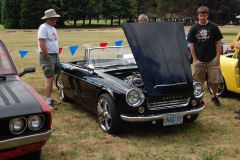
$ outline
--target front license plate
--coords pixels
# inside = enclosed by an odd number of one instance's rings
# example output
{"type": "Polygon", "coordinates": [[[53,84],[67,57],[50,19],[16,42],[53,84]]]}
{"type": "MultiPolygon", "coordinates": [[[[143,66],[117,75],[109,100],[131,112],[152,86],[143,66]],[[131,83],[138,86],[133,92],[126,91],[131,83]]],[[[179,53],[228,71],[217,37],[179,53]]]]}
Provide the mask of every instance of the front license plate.
{"type": "Polygon", "coordinates": [[[167,126],[171,125],[182,124],[183,122],[183,116],[178,114],[170,114],[166,116],[165,116],[163,120],[163,126],[167,126]]]}

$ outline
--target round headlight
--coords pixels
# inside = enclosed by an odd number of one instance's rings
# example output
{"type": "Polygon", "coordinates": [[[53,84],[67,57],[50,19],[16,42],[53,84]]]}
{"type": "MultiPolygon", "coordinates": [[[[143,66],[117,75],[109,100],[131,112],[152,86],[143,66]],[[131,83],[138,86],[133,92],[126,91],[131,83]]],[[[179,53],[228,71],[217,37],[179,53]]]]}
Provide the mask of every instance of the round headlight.
{"type": "Polygon", "coordinates": [[[129,105],[134,107],[139,106],[144,102],[145,98],[144,94],[141,92],[134,89],[133,89],[129,91],[128,91],[126,95],[126,100],[128,104],[129,105]]]}
{"type": "Polygon", "coordinates": [[[201,83],[195,81],[193,82],[194,92],[194,97],[200,99],[198,98],[202,98],[203,94],[203,87],[201,83]]]}
{"type": "Polygon", "coordinates": [[[37,115],[29,117],[28,122],[28,126],[30,130],[35,131],[41,129],[44,123],[44,116],[40,115],[37,115]]]}
{"type": "Polygon", "coordinates": [[[27,122],[26,118],[16,118],[12,119],[9,123],[9,128],[11,133],[15,134],[19,134],[23,132],[26,128],[27,124],[26,126],[27,123],[26,120],[27,122]]]}

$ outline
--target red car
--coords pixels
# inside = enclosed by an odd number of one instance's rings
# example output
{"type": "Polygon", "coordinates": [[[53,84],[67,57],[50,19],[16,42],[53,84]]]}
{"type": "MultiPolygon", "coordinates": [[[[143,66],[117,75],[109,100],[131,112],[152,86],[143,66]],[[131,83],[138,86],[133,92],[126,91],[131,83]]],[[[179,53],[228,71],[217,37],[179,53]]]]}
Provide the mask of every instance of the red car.
{"type": "Polygon", "coordinates": [[[10,159],[11,158],[20,157],[23,159],[40,159],[41,153],[42,148],[46,142],[50,137],[52,132],[51,128],[52,122],[52,115],[50,110],[47,104],[42,97],[20,78],[22,76],[27,73],[35,72],[35,68],[31,67],[25,68],[23,72],[19,73],[18,72],[10,55],[7,49],[2,41],[0,39],[0,160],[10,159]]]}

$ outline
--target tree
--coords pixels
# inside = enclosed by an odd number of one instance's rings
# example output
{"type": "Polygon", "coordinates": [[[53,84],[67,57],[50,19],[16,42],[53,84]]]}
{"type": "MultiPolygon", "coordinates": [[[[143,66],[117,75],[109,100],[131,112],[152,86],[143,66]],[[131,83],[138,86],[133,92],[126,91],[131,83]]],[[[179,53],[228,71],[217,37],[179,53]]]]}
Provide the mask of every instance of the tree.
{"type": "Polygon", "coordinates": [[[197,17],[196,11],[197,13],[197,8],[203,5],[208,7],[210,10],[210,12],[209,19],[213,21],[218,24],[222,24],[222,25],[226,24],[230,21],[236,21],[236,15],[240,14],[239,13],[240,7],[240,1],[238,0],[186,0],[185,6],[182,9],[181,13],[186,16],[194,18],[192,17],[197,17]]]}
{"type": "Polygon", "coordinates": [[[103,9],[102,13],[105,18],[110,18],[111,22],[111,26],[113,26],[113,21],[115,17],[116,19],[119,15],[120,9],[120,1],[118,0],[103,0],[103,9]]]}
{"type": "Polygon", "coordinates": [[[97,0],[99,1],[95,0],[88,0],[87,7],[86,11],[87,11],[86,15],[88,16],[89,20],[89,25],[91,25],[91,22],[92,18],[99,18],[100,15],[102,11],[102,0],[97,0]]]}
{"type": "Polygon", "coordinates": [[[52,7],[51,8],[55,9],[55,10],[60,16],[58,19],[57,26],[61,26],[61,27],[65,26],[64,21],[68,19],[64,19],[66,18],[64,17],[62,7],[61,0],[49,0],[51,4],[52,7]]]}
{"type": "Polygon", "coordinates": [[[182,9],[186,2],[186,0],[166,0],[168,1],[164,0],[158,0],[157,2],[156,0],[157,6],[157,10],[159,15],[165,15],[166,13],[170,13],[172,15],[174,13],[179,13],[182,9]]]}
{"type": "Polygon", "coordinates": [[[120,8],[119,14],[118,16],[119,20],[118,22],[120,26],[120,24],[121,18],[125,18],[129,20],[128,21],[132,22],[134,17],[137,15],[137,4],[136,0],[124,0],[120,1],[120,8]]]}
{"type": "Polygon", "coordinates": [[[73,20],[74,22],[74,26],[75,28],[77,24],[77,20],[84,19],[84,17],[86,17],[85,11],[87,3],[87,0],[80,0],[82,1],[76,0],[61,0],[62,13],[65,20],[73,20]]]}
{"type": "Polygon", "coordinates": [[[20,6],[21,0],[1,0],[1,22],[4,26],[6,28],[18,28],[20,27],[19,23],[20,15],[20,6]]]}
{"type": "Polygon", "coordinates": [[[138,14],[142,14],[143,13],[148,15],[148,16],[154,13],[156,13],[156,9],[158,0],[146,0],[148,1],[144,0],[137,0],[137,8],[138,14]]]}
{"type": "Polygon", "coordinates": [[[44,15],[44,11],[50,8],[50,5],[48,0],[36,0],[38,1],[32,0],[22,0],[21,6],[20,19],[20,24],[21,28],[38,28],[39,26],[42,22],[41,17],[45,16],[44,15]]]}

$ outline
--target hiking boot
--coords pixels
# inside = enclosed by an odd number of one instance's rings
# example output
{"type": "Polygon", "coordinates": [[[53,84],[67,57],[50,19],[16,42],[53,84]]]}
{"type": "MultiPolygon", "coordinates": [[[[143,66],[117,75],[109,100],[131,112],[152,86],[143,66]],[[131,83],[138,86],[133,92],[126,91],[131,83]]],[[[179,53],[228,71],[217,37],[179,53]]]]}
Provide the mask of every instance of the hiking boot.
{"type": "Polygon", "coordinates": [[[219,97],[212,97],[212,99],[211,97],[212,101],[215,105],[216,106],[220,106],[221,104],[218,98],[219,97]]]}
{"type": "Polygon", "coordinates": [[[51,100],[51,103],[49,105],[50,109],[53,108],[51,109],[56,109],[57,111],[57,105],[61,104],[61,102],[58,102],[54,100],[51,100]]]}
{"type": "Polygon", "coordinates": [[[236,115],[235,118],[236,119],[240,120],[240,113],[236,115]]]}
{"type": "Polygon", "coordinates": [[[240,114],[240,109],[236,110],[234,112],[238,114],[240,114]]]}
{"type": "Polygon", "coordinates": [[[52,99],[51,101],[51,105],[54,105],[52,106],[57,105],[61,104],[61,102],[58,102],[52,99]]]}

